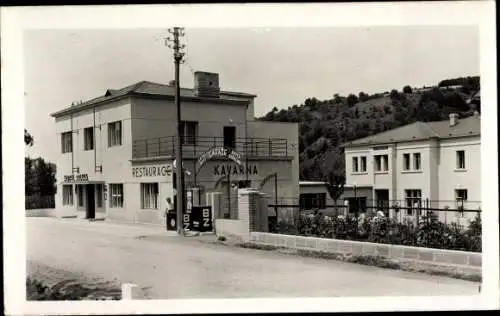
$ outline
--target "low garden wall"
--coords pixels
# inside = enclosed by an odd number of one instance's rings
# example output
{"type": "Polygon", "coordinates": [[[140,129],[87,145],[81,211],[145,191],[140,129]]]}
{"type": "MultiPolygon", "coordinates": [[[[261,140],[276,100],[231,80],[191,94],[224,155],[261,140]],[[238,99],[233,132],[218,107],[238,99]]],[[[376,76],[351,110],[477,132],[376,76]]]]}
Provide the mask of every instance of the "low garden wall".
{"type": "Polygon", "coordinates": [[[298,236],[256,232],[251,232],[250,237],[251,242],[279,247],[298,249],[302,249],[329,252],[355,256],[378,256],[390,259],[405,261],[410,260],[425,263],[444,265],[458,265],[475,269],[480,271],[482,263],[482,257],[481,253],[439,249],[406,246],[396,245],[333,239],[298,236]]]}
{"type": "Polygon", "coordinates": [[[54,209],[30,209],[25,211],[27,212],[25,213],[26,217],[56,217],[56,210],[54,209]]]}
{"type": "Polygon", "coordinates": [[[249,232],[248,221],[237,220],[231,219],[215,219],[215,229],[217,236],[221,236],[236,237],[238,240],[247,241],[250,239],[249,232]]]}

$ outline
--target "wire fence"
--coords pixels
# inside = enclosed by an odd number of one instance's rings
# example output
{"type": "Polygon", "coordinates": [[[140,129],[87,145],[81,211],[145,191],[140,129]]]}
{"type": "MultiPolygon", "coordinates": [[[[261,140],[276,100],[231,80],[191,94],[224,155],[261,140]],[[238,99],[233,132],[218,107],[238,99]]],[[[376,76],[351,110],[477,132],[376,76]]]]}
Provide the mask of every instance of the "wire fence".
{"type": "Polygon", "coordinates": [[[295,198],[280,198],[278,203],[268,204],[269,214],[277,214],[270,217],[269,226],[269,231],[276,233],[376,242],[446,249],[473,251],[481,251],[481,203],[477,201],[434,201],[418,199],[411,199],[386,201],[378,201],[363,199],[335,201],[327,204],[322,201],[301,201],[295,198]],[[304,205],[317,205],[305,210],[304,205]]]}

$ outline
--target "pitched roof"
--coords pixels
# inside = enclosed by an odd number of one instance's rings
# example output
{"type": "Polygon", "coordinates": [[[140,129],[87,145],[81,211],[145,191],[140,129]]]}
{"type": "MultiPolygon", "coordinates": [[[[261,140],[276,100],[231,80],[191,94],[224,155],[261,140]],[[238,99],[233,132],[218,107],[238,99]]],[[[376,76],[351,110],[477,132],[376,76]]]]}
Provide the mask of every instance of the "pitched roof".
{"type": "Polygon", "coordinates": [[[463,119],[457,119],[457,124],[450,127],[449,120],[432,122],[420,122],[420,121],[397,128],[373,135],[346,143],[343,146],[345,147],[384,144],[400,142],[408,142],[420,140],[425,140],[433,138],[443,139],[469,136],[480,135],[480,116],[473,116],[463,119]]]}
{"type": "MultiPolygon", "coordinates": [[[[100,104],[104,102],[120,98],[129,95],[155,96],[174,97],[175,95],[175,86],[156,83],[148,81],[141,81],[120,89],[107,89],[104,95],[91,99],[79,104],[73,105],[62,110],[51,114],[51,116],[55,117],[78,111],[88,107],[100,104]]],[[[195,96],[194,89],[185,88],[181,88],[180,91],[181,98],[184,98],[200,100],[210,100],[214,102],[221,102],[217,100],[233,102],[239,102],[243,99],[248,99],[256,97],[256,95],[244,93],[221,91],[219,98],[211,98],[209,99],[202,97],[195,96]]]]}

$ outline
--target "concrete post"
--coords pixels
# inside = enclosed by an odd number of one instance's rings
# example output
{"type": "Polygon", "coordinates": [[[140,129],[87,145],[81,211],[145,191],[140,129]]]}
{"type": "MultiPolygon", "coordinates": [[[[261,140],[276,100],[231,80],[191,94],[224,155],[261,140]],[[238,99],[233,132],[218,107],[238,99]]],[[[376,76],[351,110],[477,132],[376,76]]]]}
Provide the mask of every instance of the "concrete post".
{"type": "Polygon", "coordinates": [[[258,224],[258,231],[263,232],[269,232],[269,226],[268,221],[269,211],[268,207],[269,201],[269,197],[268,195],[264,193],[260,193],[259,205],[257,214],[258,214],[257,218],[258,224]]]}

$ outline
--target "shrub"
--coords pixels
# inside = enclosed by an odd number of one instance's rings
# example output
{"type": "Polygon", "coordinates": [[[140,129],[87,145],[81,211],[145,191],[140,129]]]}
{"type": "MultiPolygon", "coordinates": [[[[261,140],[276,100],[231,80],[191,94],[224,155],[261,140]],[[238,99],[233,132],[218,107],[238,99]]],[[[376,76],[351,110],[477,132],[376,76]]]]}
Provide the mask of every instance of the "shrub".
{"type": "Polygon", "coordinates": [[[83,285],[74,280],[63,280],[50,287],[44,284],[41,281],[27,277],[26,282],[27,300],[51,300],[49,301],[57,300],[90,300],[88,299],[97,300],[119,300],[121,297],[121,290],[112,286],[107,283],[102,283],[91,285],[83,285]]]}

